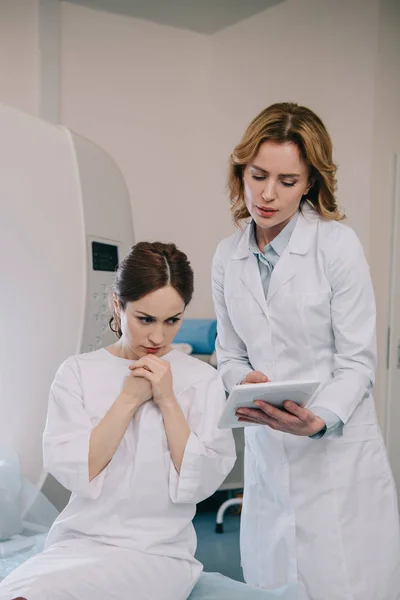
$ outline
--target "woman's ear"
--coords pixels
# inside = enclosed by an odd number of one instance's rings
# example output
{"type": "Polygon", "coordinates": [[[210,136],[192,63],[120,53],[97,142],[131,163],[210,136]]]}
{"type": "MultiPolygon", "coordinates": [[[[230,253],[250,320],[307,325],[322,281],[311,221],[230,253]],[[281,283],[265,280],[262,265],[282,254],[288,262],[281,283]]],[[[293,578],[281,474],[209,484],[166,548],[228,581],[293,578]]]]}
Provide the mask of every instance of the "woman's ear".
{"type": "Polygon", "coordinates": [[[113,304],[115,315],[118,317],[120,317],[120,306],[119,301],[114,291],[113,296],[113,304]]]}

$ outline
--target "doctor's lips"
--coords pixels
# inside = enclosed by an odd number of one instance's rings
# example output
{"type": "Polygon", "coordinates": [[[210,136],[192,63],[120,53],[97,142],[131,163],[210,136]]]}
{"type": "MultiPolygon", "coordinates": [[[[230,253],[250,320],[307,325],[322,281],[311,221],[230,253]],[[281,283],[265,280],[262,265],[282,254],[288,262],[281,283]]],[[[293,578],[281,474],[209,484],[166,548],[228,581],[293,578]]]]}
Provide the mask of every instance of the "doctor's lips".
{"type": "Polygon", "coordinates": [[[275,209],[274,209],[270,207],[262,207],[258,205],[256,205],[257,210],[260,215],[265,217],[272,216],[279,210],[275,209]]]}

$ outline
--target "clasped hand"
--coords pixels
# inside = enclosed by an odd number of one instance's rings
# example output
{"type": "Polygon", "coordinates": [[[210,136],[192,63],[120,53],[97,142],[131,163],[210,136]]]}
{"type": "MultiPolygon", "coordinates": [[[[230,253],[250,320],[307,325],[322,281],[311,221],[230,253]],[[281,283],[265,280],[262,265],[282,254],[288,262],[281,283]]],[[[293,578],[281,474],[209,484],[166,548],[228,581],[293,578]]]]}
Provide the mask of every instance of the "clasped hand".
{"type": "Polygon", "coordinates": [[[133,364],[129,366],[133,377],[140,377],[145,379],[151,384],[153,400],[160,408],[167,403],[174,402],[175,398],[173,390],[173,381],[170,363],[154,355],[149,355],[139,359],[133,364]]]}

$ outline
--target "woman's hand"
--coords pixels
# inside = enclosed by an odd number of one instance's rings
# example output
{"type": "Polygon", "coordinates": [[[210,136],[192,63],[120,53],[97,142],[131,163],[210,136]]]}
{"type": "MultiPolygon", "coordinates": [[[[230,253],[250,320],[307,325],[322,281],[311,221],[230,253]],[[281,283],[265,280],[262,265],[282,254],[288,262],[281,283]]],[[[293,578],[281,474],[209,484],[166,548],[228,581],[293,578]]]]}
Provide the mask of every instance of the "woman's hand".
{"type": "Polygon", "coordinates": [[[152,388],[150,382],[146,379],[142,377],[135,377],[131,371],[125,379],[123,389],[119,400],[124,404],[131,406],[137,409],[138,408],[152,397],[152,388]]]}
{"type": "Polygon", "coordinates": [[[240,421],[266,425],[275,430],[300,436],[311,436],[322,430],[325,426],[325,422],[310,410],[300,406],[288,400],[284,404],[285,410],[278,409],[263,401],[258,400],[254,402],[260,409],[239,408],[236,413],[240,421]]]}
{"type": "Polygon", "coordinates": [[[173,390],[173,383],[170,363],[154,355],[148,355],[140,359],[129,367],[134,378],[144,378],[151,385],[153,400],[160,408],[167,403],[175,403],[176,401],[173,390]]]}

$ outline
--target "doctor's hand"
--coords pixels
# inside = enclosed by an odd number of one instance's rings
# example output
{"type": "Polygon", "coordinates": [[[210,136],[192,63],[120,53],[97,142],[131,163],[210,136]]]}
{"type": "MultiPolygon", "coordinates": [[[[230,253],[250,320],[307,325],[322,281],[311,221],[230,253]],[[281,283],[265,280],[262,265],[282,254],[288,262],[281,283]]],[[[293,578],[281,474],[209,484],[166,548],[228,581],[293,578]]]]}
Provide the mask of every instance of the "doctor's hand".
{"type": "Polygon", "coordinates": [[[139,378],[144,378],[150,383],[152,390],[153,401],[161,408],[167,404],[176,403],[176,399],[173,390],[173,381],[170,363],[154,355],[149,355],[139,359],[137,362],[129,366],[133,376],[139,378]]]}
{"type": "Polygon", "coordinates": [[[236,413],[239,418],[238,420],[241,421],[266,425],[275,430],[300,436],[312,436],[325,428],[325,422],[321,418],[317,416],[310,410],[300,406],[288,400],[284,404],[285,410],[278,409],[263,401],[259,400],[254,402],[260,409],[239,408],[236,413]]]}
{"type": "Polygon", "coordinates": [[[252,371],[246,376],[244,380],[242,380],[241,384],[258,383],[265,383],[269,381],[268,377],[266,375],[259,371],[252,371]]]}

